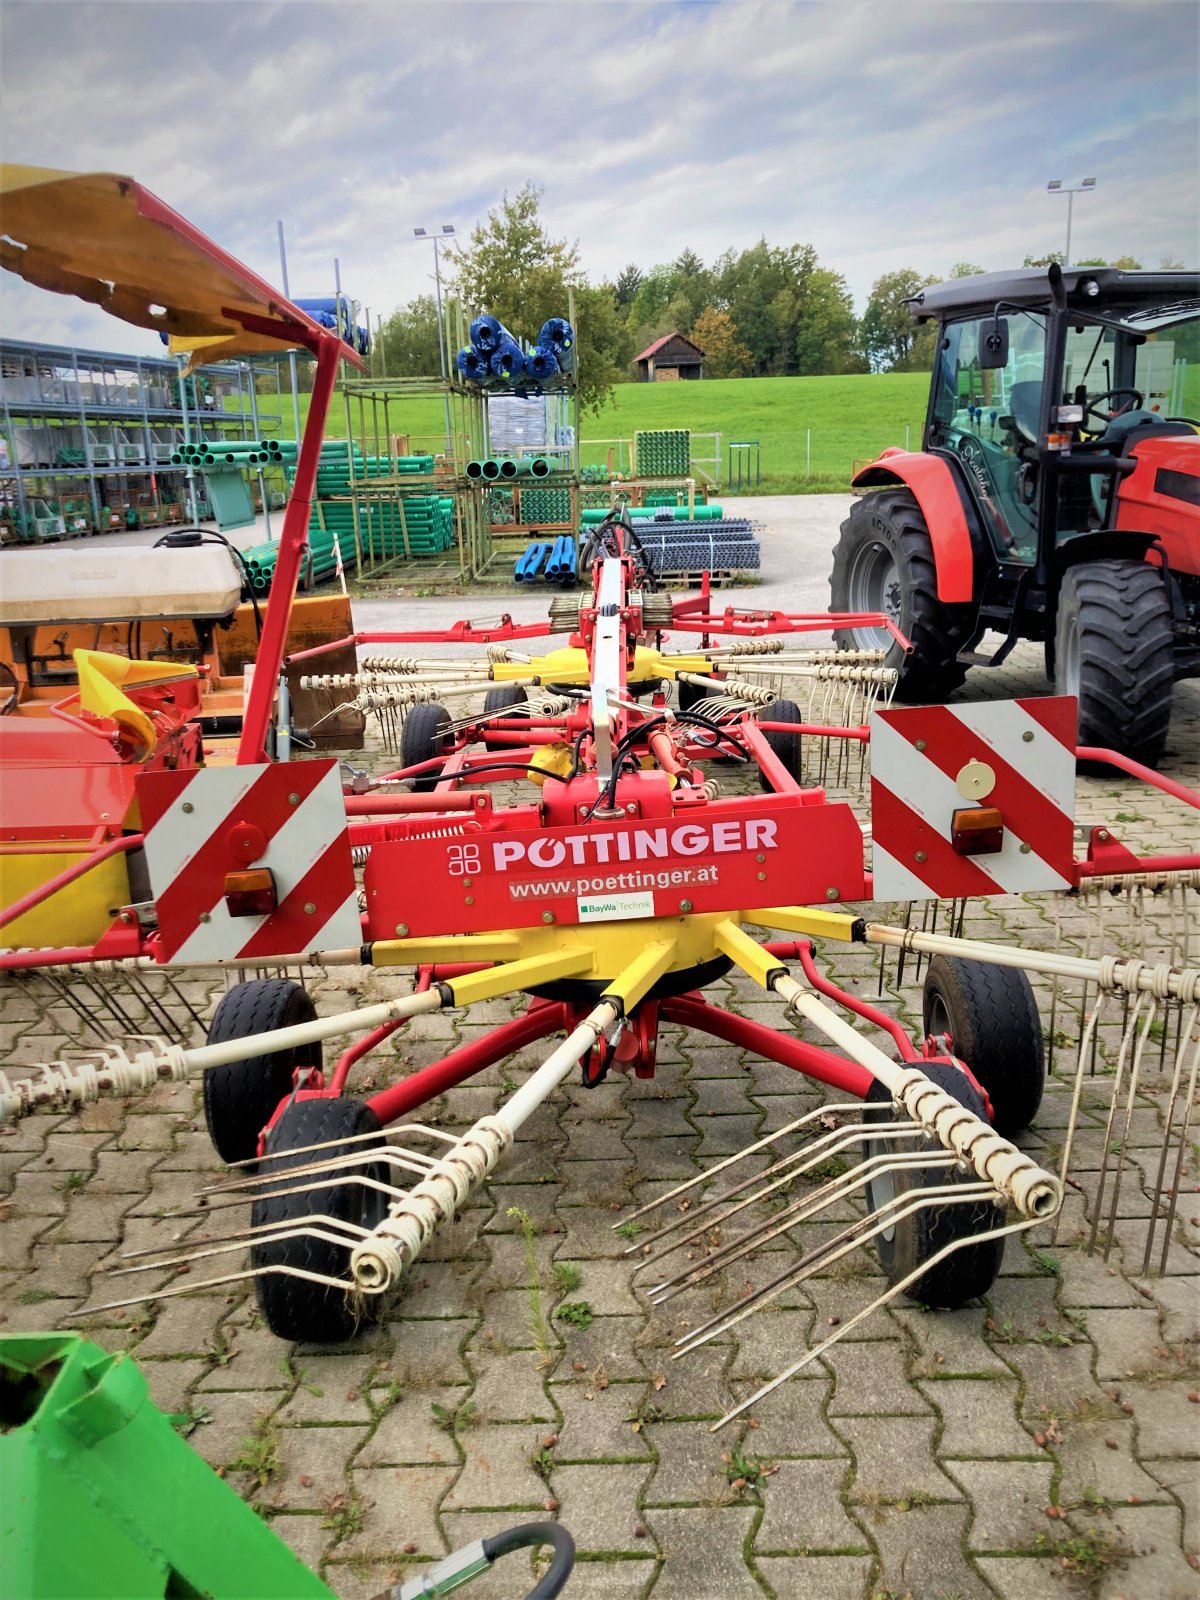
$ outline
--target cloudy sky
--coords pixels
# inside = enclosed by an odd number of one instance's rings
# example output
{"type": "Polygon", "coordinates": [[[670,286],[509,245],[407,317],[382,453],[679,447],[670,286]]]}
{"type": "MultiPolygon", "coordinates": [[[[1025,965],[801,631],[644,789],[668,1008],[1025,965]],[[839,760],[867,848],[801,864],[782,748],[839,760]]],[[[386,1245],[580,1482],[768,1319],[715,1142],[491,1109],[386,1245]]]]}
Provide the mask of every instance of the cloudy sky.
{"type": "MultiPolygon", "coordinates": [[[[577,240],[591,276],[612,276],[629,260],[648,267],[690,246],[706,258],[757,239],[814,244],[823,263],[845,274],[860,308],[875,276],[899,266],[940,273],[964,257],[995,269],[1063,245],[1067,201],[1046,195],[1046,179],[1097,177],[1098,189],[1075,202],[1075,256],[1134,254],[1151,267],[1167,255],[1200,265],[1198,77],[1199,8],[1190,0],[920,3],[916,0],[617,4],[588,0],[371,5],[357,0],[4,0],[0,8],[0,139],[6,161],[132,174],[273,282],[279,282],[276,218],[286,221],[292,293],[330,294],[335,255],[351,296],[384,314],[431,284],[431,250],[412,241],[413,225],[470,224],[528,178],[545,185],[544,216],[553,232],[577,240]]],[[[0,326],[8,335],[150,350],[155,339],[74,301],[25,288],[8,277],[0,289],[0,326]]]]}

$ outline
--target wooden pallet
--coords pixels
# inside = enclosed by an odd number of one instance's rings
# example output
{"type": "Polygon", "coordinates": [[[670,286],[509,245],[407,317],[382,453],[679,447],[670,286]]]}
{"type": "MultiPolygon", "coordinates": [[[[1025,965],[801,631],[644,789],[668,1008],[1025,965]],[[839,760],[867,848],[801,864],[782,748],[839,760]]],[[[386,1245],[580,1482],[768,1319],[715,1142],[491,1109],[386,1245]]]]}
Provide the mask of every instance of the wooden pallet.
{"type": "MultiPolygon", "coordinates": [[[[657,574],[659,582],[668,589],[678,587],[701,588],[705,574],[703,570],[690,570],[679,572],[671,571],[657,574]]],[[[733,586],[739,579],[756,577],[755,573],[739,569],[711,569],[708,573],[710,586],[714,588],[724,588],[733,586]]]]}

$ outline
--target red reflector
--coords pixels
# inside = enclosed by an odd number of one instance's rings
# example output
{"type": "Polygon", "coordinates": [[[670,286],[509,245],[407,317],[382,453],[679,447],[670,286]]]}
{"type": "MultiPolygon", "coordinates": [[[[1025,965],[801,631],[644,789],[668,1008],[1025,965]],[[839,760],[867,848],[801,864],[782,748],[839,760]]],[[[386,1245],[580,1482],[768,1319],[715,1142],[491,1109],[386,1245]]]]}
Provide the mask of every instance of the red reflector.
{"type": "Polygon", "coordinates": [[[272,872],[264,867],[245,870],[227,872],[224,881],[224,896],[229,914],[233,917],[268,915],[277,908],[277,892],[272,872]]]}
{"type": "Polygon", "coordinates": [[[1003,846],[1003,823],[1000,809],[993,807],[978,807],[958,810],[953,813],[951,839],[953,850],[962,857],[1001,852],[1003,846]]]}

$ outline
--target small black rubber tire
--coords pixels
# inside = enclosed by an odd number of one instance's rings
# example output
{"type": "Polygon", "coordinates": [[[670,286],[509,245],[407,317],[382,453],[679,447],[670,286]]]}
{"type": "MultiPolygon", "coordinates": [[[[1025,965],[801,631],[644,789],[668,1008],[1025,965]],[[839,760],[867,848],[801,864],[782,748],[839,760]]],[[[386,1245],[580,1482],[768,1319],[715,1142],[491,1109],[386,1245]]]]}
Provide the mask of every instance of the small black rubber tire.
{"type": "MultiPolygon", "coordinates": [[[[485,696],[483,709],[485,715],[506,710],[526,702],[525,690],[512,685],[503,685],[488,690],[485,696]]],[[[494,738],[490,735],[488,724],[484,724],[482,730],[482,739],[486,749],[505,749],[504,742],[494,738]]]]}
{"type": "MultiPolygon", "coordinates": [[[[797,783],[802,782],[802,741],[800,735],[767,731],[764,736],[771,749],[797,783]]],[[[781,699],[771,703],[757,714],[761,721],[800,724],[803,720],[797,705],[793,701],[781,699]]],[[[760,788],[771,792],[773,788],[760,768],[759,775],[760,788]]]]}
{"type": "MultiPolygon", "coordinates": [[[[401,745],[401,761],[404,768],[434,759],[442,753],[451,717],[446,707],[437,702],[428,702],[417,705],[409,712],[404,723],[401,745]]],[[[439,779],[437,771],[412,779],[414,792],[428,792],[434,789],[439,779]]]]}
{"type": "MultiPolygon", "coordinates": [[[[231,1163],[255,1158],[260,1134],[283,1098],[292,1091],[294,1070],[299,1067],[321,1068],[322,1052],[320,1041],[288,1051],[280,1051],[214,1067],[204,1071],[202,1088],[206,1125],[220,1160],[231,1163]]],[[[247,980],[232,986],[220,1000],[206,1036],[209,1044],[223,1043],[314,1020],[316,1012],[311,996],[301,985],[285,978],[247,980]]]]}
{"type": "Polygon", "coordinates": [[[964,1061],[991,1101],[995,1131],[1010,1139],[1030,1125],[1040,1105],[1047,1079],[1042,1023],[1028,974],[1019,969],[935,954],[927,969],[923,993],[923,1013],[926,1036],[948,1031],[953,1055],[964,1061]]]}
{"type": "Polygon", "coordinates": [[[1078,744],[1112,749],[1147,766],[1156,766],[1164,751],[1171,715],[1174,675],[1174,639],[1171,602],[1161,569],[1141,560],[1093,560],[1068,568],[1059,590],[1054,654],[1056,694],[1078,694],[1078,744]]]}
{"type": "MultiPolygon", "coordinates": [[[[342,1154],[361,1153],[363,1144],[338,1144],[364,1134],[378,1133],[378,1145],[385,1144],[375,1112],[358,1100],[344,1097],[303,1100],[290,1104],[268,1135],[265,1154],[280,1158],[263,1162],[262,1175],[283,1181],[289,1169],[342,1154]],[[304,1149],[321,1144],[321,1152],[304,1149]]],[[[254,1278],[259,1308],[274,1335],[288,1340],[324,1343],[343,1343],[379,1306],[381,1297],[369,1297],[357,1311],[345,1292],[276,1270],[254,1278]]],[[[386,1214],[386,1196],[355,1183],[335,1181],[317,1190],[300,1187],[313,1180],[305,1177],[294,1189],[278,1188],[253,1202],[252,1225],[280,1227],[319,1214],[371,1229],[386,1214]]],[[[288,1237],[253,1245],[250,1261],[255,1269],[284,1266],[349,1280],[350,1247],[298,1232],[288,1237]]],[[[352,1171],[389,1181],[386,1164],[358,1166],[352,1171]]]]}
{"type": "MultiPolygon", "coordinates": [[[[918,1210],[894,1225],[890,1238],[882,1232],[874,1241],[884,1274],[894,1286],[947,1245],[1003,1226],[1006,1211],[987,1201],[973,1201],[918,1210]]],[[[1005,1239],[1001,1236],[966,1244],[923,1274],[905,1292],[909,1299],[931,1308],[954,1309],[987,1293],[998,1274],[1003,1257],[1005,1239]]],[[[886,1190],[878,1179],[867,1186],[866,1200],[870,1212],[891,1195],[914,1195],[921,1188],[976,1181],[974,1173],[963,1173],[958,1167],[894,1168],[886,1190]]],[[[947,1063],[928,1061],[919,1064],[928,1077],[987,1122],[983,1099],[962,1071],[947,1063]]],[[[868,1095],[868,1104],[882,1104],[883,1110],[866,1110],[866,1121],[892,1120],[891,1096],[881,1084],[874,1083],[868,1095]]],[[[912,1141],[900,1140],[894,1145],[882,1141],[863,1144],[864,1159],[876,1156],[888,1147],[900,1152],[913,1149],[912,1141]]]]}
{"type": "MultiPolygon", "coordinates": [[[[957,661],[957,654],[970,635],[975,608],[972,604],[947,605],[937,597],[937,569],[927,522],[913,493],[905,488],[886,488],[868,492],[853,505],[834,550],[830,582],[832,610],[845,612],[863,609],[882,609],[882,605],[857,605],[850,596],[852,570],[868,546],[882,546],[895,561],[900,590],[898,627],[913,644],[913,653],[905,656],[900,645],[892,640],[884,665],[899,671],[895,698],[910,704],[944,700],[963,683],[968,669],[957,661]]],[[[884,648],[878,630],[835,630],[834,639],[839,649],[884,648]]]]}
{"type": "Polygon", "coordinates": [[[677,688],[678,708],[683,711],[690,710],[697,706],[708,696],[709,692],[707,688],[685,681],[677,680],[677,688]]]}

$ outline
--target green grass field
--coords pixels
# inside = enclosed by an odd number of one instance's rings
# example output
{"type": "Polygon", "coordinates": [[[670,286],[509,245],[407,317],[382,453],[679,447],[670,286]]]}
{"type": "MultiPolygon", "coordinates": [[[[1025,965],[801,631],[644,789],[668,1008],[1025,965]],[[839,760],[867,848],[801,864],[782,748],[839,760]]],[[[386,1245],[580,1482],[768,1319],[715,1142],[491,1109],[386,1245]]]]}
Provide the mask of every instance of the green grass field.
{"type": "MultiPolygon", "coordinates": [[[[887,445],[918,445],[929,383],[925,373],[815,377],[709,380],[696,383],[619,384],[600,414],[581,419],[581,458],[584,464],[603,464],[612,449],[614,464],[628,470],[630,440],[637,429],[689,428],[697,435],[720,433],[721,483],[726,484],[730,441],[760,441],[763,494],[847,490],[855,463],[871,458],[887,445]]],[[[390,431],[409,434],[412,449],[441,449],[444,433],[442,400],[426,397],[389,404],[390,431]]],[[[1185,408],[1190,416],[1200,416],[1200,365],[1193,365],[1187,375],[1185,408]]],[[[327,437],[343,437],[347,430],[344,398],[335,395],[326,431],[327,437]]],[[[714,456],[716,440],[701,437],[693,442],[693,460],[714,456]]],[[[292,436],[292,396],[283,396],[283,436],[292,436]]],[[[302,427],[310,396],[300,395],[302,427]]],[[[373,425],[370,406],[365,408],[369,442],[373,425]]],[[[262,409],[273,407],[273,399],[262,398],[262,409]]],[[[358,433],[357,404],[351,430],[358,433]]]]}

